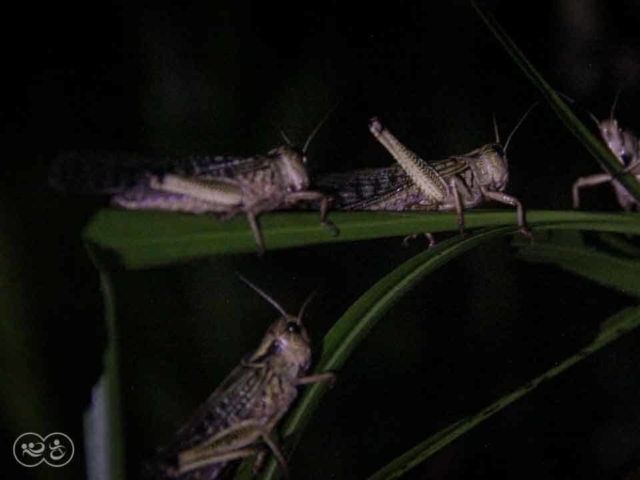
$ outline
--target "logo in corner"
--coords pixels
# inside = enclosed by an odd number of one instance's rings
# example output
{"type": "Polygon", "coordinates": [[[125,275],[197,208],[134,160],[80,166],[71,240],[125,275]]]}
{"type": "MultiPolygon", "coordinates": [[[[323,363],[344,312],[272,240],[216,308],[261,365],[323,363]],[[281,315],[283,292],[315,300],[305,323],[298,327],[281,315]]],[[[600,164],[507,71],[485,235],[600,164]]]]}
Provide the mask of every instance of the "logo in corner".
{"type": "Polygon", "coordinates": [[[16,461],[25,467],[29,468],[38,466],[43,462],[52,467],[62,467],[68,464],[72,459],[75,451],[73,441],[66,434],[58,432],[51,433],[43,438],[38,433],[28,432],[19,436],[15,441],[13,445],[13,454],[16,461]]]}

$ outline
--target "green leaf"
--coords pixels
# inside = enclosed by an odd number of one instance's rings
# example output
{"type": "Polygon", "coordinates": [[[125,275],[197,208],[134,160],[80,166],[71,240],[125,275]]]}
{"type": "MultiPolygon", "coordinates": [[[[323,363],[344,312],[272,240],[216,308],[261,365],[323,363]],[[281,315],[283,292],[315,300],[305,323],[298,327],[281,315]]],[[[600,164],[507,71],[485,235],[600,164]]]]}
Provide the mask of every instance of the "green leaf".
{"type": "MultiPolygon", "coordinates": [[[[334,325],[324,338],[320,360],[316,368],[315,372],[338,371],[358,345],[363,341],[374,326],[399,299],[417,285],[426,276],[465,252],[485,242],[499,237],[511,235],[518,230],[513,227],[503,227],[484,231],[462,238],[458,236],[442,242],[408,260],[372,286],[354,303],[334,325]]],[[[295,407],[288,416],[281,433],[288,447],[287,454],[291,453],[328,387],[320,383],[307,387],[295,407]]],[[[276,462],[271,459],[261,478],[266,479],[276,478],[277,473],[276,462]]],[[[237,478],[249,478],[245,476],[237,478]]]]}
{"type": "MultiPolygon", "coordinates": [[[[254,239],[245,219],[240,216],[228,221],[216,221],[210,217],[151,211],[126,211],[114,209],[106,209],[97,213],[83,233],[85,240],[116,253],[126,269],[137,269],[169,264],[207,256],[257,252],[254,239]]],[[[340,230],[340,236],[334,237],[319,224],[317,213],[281,212],[261,216],[261,221],[267,252],[280,249],[338,242],[345,242],[408,235],[427,231],[433,233],[457,230],[456,215],[452,213],[394,212],[331,212],[330,217],[340,230]]],[[[613,213],[606,214],[569,211],[529,211],[526,216],[531,227],[587,229],[640,234],[640,219],[637,215],[613,213]]],[[[508,225],[516,225],[516,215],[514,211],[505,210],[485,211],[465,212],[467,229],[508,225]]]]}
{"type": "Polygon", "coordinates": [[[600,240],[611,248],[624,255],[631,257],[640,257],[640,247],[635,245],[627,240],[623,238],[619,235],[608,233],[601,233],[599,236],[600,240]]]}
{"type": "Polygon", "coordinates": [[[502,397],[475,415],[461,419],[425,440],[394,460],[371,476],[369,480],[377,480],[398,478],[415,467],[462,435],[525,395],[529,393],[542,383],[562,373],[572,366],[636,328],[640,325],[640,307],[631,307],[621,311],[604,321],[596,338],[587,346],[546,372],[512,392],[502,397]]]}
{"type": "Polygon", "coordinates": [[[575,232],[554,232],[546,239],[538,238],[534,244],[529,244],[518,241],[514,242],[519,248],[518,257],[527,261],[539,263],[552,263],[575,274],[589,279],[606,287],[615,289],[629,295],[640,297],[640,261],[611,255],[586,246],[581,241],[570,241],[566,234],[575,232]]]}
{"type": "Polygon", "coordinates": [[[108,341],[103,358],[104,367],[100,377],[92,389],[91,401],[85,411],[83,420],[87,465],[87,473],[89,480],[108,478],[108,479],[125,478],[124,451],[124,438],[121,420],[120,387],[119,377],[115,298],[112,282],[108,270],[102,262],[99,253],[94,250],[91,245],[87,245],[86,249],[100,276],[100,282],[105,308],[105,319],[108,341]]]}
{"type": "MultiPolygon", "coordinates": [[[[552,108],[565,125],[578,139],[598,162],[606,172],[615,175],[622,171],[623,166],[612,152],[608,150],[602,141],[590,133],[589,129],[581,122],[566,103],[556,92],[529,61],[524,54],[514,43],[491,14],[484,11],[479,6],[475,0],[470,0],[471,5],[491,32],[529,79],[541,92],[552,108]]],[[[640,203],[640,184],[632,174],[620,175],[619,180],[636,200],[640,203]]]]}

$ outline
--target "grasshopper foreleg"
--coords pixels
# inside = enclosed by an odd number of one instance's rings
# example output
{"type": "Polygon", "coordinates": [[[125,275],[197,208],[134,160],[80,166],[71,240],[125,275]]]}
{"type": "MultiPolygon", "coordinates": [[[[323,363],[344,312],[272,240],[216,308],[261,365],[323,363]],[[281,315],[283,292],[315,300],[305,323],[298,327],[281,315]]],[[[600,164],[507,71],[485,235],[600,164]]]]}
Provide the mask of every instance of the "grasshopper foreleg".
{"type": "Polygon", "coordinates": [[[286,200],[289,205],[303,201],[320,202],[320,222],[324,227],[328,228],[333,236],[339,235],[339,228],[330,220],[327,217],[329,206],[329,197],[323,193],[311,191],[303,191],[301,192],[296,192],[288,194],[286,200]]]}
{"type": "Polygon", "coordinates": [[[580,202],[579,193],[579,189],[585,187],[595,186],[601,184],[611,182],[613,178],[610,174],[603,173],[601,174],[596,174],[585,177],[578,178],[574,184],[572,189],[573,207],[575,209],[579,208],[580,202]]]}
{"type": "Polygon", "coordinates": [[[533,236],[531,230],[527,227],[525,219],[524,210],[520,201],[514,197],[501,192],[489,191],[483,188],[481,190],[484,197],[491,200],[497,201],[497,202],[512,206],[516,208],[518,225],[520,233],[532,240],[533,236]]]}

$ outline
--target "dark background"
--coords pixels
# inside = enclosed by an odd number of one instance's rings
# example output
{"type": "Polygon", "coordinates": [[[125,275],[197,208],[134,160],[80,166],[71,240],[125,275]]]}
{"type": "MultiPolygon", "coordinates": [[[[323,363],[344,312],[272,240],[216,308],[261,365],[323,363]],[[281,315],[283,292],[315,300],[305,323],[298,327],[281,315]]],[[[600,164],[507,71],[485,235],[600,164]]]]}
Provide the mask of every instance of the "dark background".
{"type": "MultiPolygon", "coordinates": [[[[398,137],[427,160],[462,153],[493,140],[492,115],[496,114],[503,140],[538,95],[465,1],[441,3],[392,2],[381,8],[322,2],[285,7],[255,2],[208,2],[180,7],[162,3],[150,8],[112,4],[9,8],[3,29],[5,97],[3,104],[4,164],[0,178],[0,294],[3,389],[0,413],[5,424],[4,464],[14,478],[83,478],[82,413],[100,371],[106,337],[98,277],[82,246],[81,231],[102,201],[49,191],[46,181],[50,161],[60,152],[85,149],[161,154],[196,151],[242,155],[264,152],[281,142],[278,125],[301,144],[326,112],[339,100],[340,105],[308,150],[313,172],[325,172],[390,164],[389,157],[367,132],[366,119],[378,114],[398,137]],[[76,442],[77,458],[64,469],[22,469],[11,459],[11,443],[25,431],[67,433],[76,442]]],[[[458,259],[420,285],[392,309],[350,359],[321,406],[290,466],[294,478],[363,478],[421,440],[459,418],[476,411],[567,357],[593,338],[599,322],[633,301],[550,266],[529,265],[514,259],[508,241],[490,243],[458,259]]],[[[115,274],[128,469],[136,473],[141,459],[169,436],[247,351],[255,346],[276,313],[233,276],[238,270],[270,293],[293,312],[313,288],[322,291],[309,310],[307,325],[316,343],[347,308],[378,279],[426,246],[418,240],[405,250],[396,238],[268,253],[262,260],[251,254],[195,261],[185,265],[115,274]]],[[[619,478],[640,463],[640,423],[637,334],[633,334],[546,385],[467,435],[409,474],[406,478],[619,478]]],[[[586,122],[586,109],[602,119],[607,116],[617,89],[624,86],[615,115],[626,128],[638,131],[640,8],[636,1],[564,1],[550,2],[487,2],[488,8],[552,85],[573,99],[586,122]]],[[[543,103],[517,132],[509,150],[511,173],[508,189],[530,209],[569,209],[571,183],[578,176],[597,172],[598,166],[543,103]]],[[[585,192],[584,209],[616,210],[615,198],[607,186],[585,192]]]]}

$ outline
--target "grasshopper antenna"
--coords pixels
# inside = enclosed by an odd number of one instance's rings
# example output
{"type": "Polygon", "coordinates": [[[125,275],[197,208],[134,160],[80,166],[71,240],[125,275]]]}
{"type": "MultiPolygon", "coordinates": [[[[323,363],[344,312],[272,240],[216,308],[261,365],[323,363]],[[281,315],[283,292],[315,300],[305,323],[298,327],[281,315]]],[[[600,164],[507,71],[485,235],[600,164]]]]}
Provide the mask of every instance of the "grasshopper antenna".
{"type": "Polygon", "coordinates": [[[266,300],[284,316],[282,317],[291,317],[278,303],[262,290],[247,279],[238,273],[236,274],[240,280],[241,280],[266,300]]]}
{"type": "MultiPolygon", "coordinates": [[[[564,93],[557,90],[556,89],[556,93],[558,93],[563,99],[567,101],[571,104],[575,106],[577,103],[573,98],[564,93]]],[[[600,128],[600,122],[594,114],[587,110],[582,107],[580,107],[581,109],[587,113],[591,120],[593,120],[597,127],[598,128],[600,128]]],[[[613,108],[612,110],[612,115],[613,113],[613,108]]]]}
{"type": "Polygon", "coordinates": [[[306,309],[316,295],[318,290],[314,290],[307,298],[302,305],[298,314],[296,323],[301,324],[302,324],[302,319],[306,310],[306,309]]]}
{"type": "Polygon", "coordinates": [[[538,105],[538,104],[537,100],[525,113],[518,122],[508,137],[505,144],[504,149],[505,157],[510,142],[513,136],[518,129],[532,110],[538,105]]]}
{"type": "Polygon", "coordinates": [[[587,113],[590,118],[595,122],[597,127],[599,128],[600,127],[600,123],[598,119],[591,112],[580,106],[576,100],[568,95],[558,90],[554,91],[563,99],[569,103],[574,106],[577,106],[587,113]]]}
{"type": "Polygon", "coordinates": [[[341,101],[337,101],[331,108],[324,116],[318,124],[311,133],[308,138],[304,145],[302,150],[305,155],[310,143],[315,136],[330,116],[336,109],[339,105],[341,101]]]}
{"type": "Polygon", "coordinates": [[[284,129],[278,124],[272,121],[273,126],[279,131],[280,135],[289,147],[293,147],[294,145],[293,144],[284,131],[284,129]]]}
{"type": "Polygon", "coordinates": [[[618,88],[618,89],[614,98],[614,101],[611,108],[610,115],[610,120],[614,121],[614,116],[615,108],[617,105],[618,100],[622,91],[624,84],[618,88]]]}
{"type": "Polygon", "coordinates": [[[496,144],[500,144],[498,127],[497,122],[495,111],[492,115],[494,131],[495,134],[496,144]]]}

